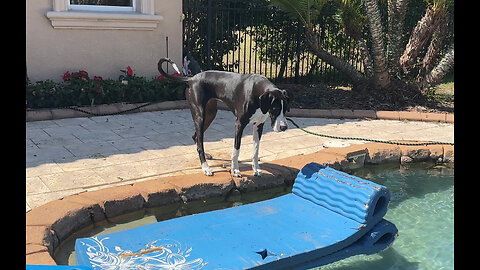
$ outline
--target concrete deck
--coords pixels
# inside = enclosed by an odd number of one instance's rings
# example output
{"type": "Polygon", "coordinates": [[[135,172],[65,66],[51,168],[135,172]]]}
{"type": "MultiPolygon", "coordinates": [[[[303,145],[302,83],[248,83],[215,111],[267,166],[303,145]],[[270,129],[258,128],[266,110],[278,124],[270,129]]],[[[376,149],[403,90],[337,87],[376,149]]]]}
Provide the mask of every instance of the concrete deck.
{"type": "MultiPolygon", "coordinates": [[[[60,119],[31,122],[26,123],[27,136],[26,141],[26,211],[63,197],[77,193],[133,183],[158,178],[164,176],[201,172],[195,146],[191,138],[194,130],[189,109],[146,112],[123,115],[60,119]]],[[[311,131],[338,136],[349,136],[388,140],[410,140],[454,142],[454,124],[415,121],[309,118],[291,117],[299,125],[311,131]]],[[[322,143],[335,140],[307,134],[289,124],[289,129],[281,134],[273,132],[267,119],[260,146],[260,163],[297,155],[313,153],[323,148],[322,143]]],[[[234,115],[228,111],[218,111],[217,117],[205,134],[205,150],[215,158],[208,162],[214,171],[219,170],[225,165],[229,166],[234,134],[234,115]]],[[[250,124],[245,130],[242,142],[240,160],[244,166],[249,166],[252,153],[252,128],[250,124]]],[[[346,141],[351,144],[362,144],[362,141],[346,141]]]]}

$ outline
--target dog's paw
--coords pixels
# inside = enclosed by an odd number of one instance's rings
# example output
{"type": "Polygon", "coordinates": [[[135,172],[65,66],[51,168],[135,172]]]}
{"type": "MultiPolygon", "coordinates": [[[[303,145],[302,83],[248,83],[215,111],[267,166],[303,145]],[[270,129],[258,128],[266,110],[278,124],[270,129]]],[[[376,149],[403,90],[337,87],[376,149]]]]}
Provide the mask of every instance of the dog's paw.
{"type": "Polygon", "coordinates": [[[203,173],[207,176],[213,176],[213,172],[210,167],[209,167],[207,163],[203,163],[202,165],[202,169],[203,173]]]}
{"type": "Polygon", "coordinates": [[[209,168],[204,169],[202,168],[203,173],[207,176],[213,176],[213,171],[209,168]]]}
{"type": "Polygon", "coordinates": [[[254,176],[256,176],[261,177],[262,175],[262,170],[260,169],[256,169],[252,170],[254,171],[254,176]]]}
{"type": "Polygon", "coordinates": [[[234,177],[242,177],[242,176],[239,169],[232,169],[231,171],[231,175],[234,177]]]}

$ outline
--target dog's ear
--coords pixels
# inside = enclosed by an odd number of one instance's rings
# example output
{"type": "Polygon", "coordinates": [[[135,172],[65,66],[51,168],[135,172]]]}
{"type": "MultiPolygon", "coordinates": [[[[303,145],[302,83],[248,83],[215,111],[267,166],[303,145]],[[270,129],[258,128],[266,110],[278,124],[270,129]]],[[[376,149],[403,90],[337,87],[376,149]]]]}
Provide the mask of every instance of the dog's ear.
{"type": "Polygon", "coordinates": [[[263,114],[266,114],[270,108],[271,106],[273,97],[272,96],[269,92],[270,91],[266,91],[259,97],[260,101],[260,108],[263,114]]]}
{"type": "Polygon", "coordinates": [[[280,91],[282,95],[283,99],[288,100],[286,101],[290,101],[290,98],[288,92],[285,90],[281,89],[280,91]]]}
{"type": "Polygon", "coordinates": [[[285,90],[281,90],[283,97],[283,98],[286,102],[285,104],[284,102],[285,110],[286,111],[288,112],[290,109],[290,105],[289,107],[290,101],[290,97],[287,91],[285,90]]]}

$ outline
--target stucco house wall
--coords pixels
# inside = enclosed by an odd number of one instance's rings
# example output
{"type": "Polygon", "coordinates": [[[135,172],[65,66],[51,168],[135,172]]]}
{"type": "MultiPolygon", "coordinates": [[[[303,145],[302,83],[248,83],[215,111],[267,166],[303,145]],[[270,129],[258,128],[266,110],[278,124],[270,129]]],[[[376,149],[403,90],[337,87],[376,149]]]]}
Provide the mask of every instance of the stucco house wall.
{"type": "Polygon", "coordinates": [[[26,0],[26,57],[27,75],[31,82],[49,79],[59,82],[66,71],[75,72],[79,70],[86,70],[91,77],[98,76],[105,78],[116,79],[122,74],[120,70],[130,66],[136,75],[149,78],[158,76],[157,63],[160,58],[167,56],[167,38],[168,40],[168,56],[177,63],[182,64],[182,0],[136,0],[136,12],[86,11],[68,10],[68,0],[26,0]]]}

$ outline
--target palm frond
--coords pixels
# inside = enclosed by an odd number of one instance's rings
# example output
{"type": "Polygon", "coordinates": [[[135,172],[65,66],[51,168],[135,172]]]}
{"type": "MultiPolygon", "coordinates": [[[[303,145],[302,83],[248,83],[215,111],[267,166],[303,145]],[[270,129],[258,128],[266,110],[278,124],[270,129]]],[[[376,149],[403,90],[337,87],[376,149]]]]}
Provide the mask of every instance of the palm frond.
{"type": "Polygon", "coordinates": [[[271,0],[271,4],[288,13],[291,17],[301,20],[302,24],[307,25],[311,23],[313,18],[314,20],[318,15],[320,11],[323,6],[328,0],[271,0]]]}
{"type": "Polygon", "coordinates": [[[283,11],[287,13],[292,17],[301,20],[303,24],[307,24],[307,18],[306,14],[308,11],[308,0],[272,0],[271,3],[272,5],[277,7],[283,11]]]}

